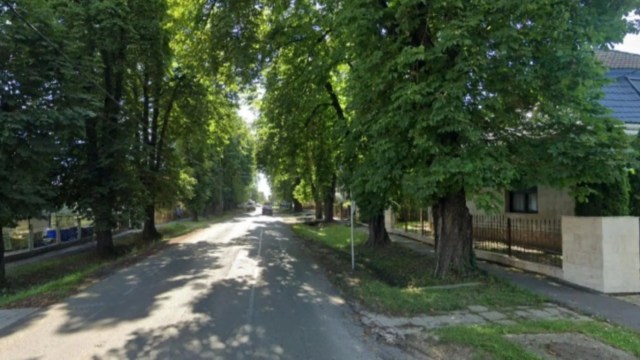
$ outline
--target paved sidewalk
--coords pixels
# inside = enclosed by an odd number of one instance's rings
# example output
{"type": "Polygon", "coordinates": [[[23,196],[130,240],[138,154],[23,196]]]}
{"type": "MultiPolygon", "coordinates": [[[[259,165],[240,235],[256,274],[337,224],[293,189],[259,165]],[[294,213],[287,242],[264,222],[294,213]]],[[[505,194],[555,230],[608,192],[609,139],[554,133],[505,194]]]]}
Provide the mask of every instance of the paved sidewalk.
{"type": "Polygon", "coordinates": [[[554,302],[583,313],[598,317],[640,332],[640,306],[620,300],[612,296],[585,289],[578,288],[547,277],[519,271],[518,269],[506,268],[495,264],[481,263],[480,267],[492,274],[508,280],[526,289],[549,297],[554,302]]]}
{"type": "MultiPolygon", "coordinates": [[[[507,280],[521,287],[542,295],[546,296],[554,302],[581,313],[595,316],[640,332],[640,306],[616,298],[605,294],[569,285],[561,281],[541,275],[525,272],[521,270],[502,266],[490,263],[479,261],[479,267],[491,274],[507,280]]],[[[433,254],[433,247],[429,244],[398,235],[389,235],[393,241],[420,253],[427,254],[433,254]]]]}
{"type": "Polygon", "coordinates": [[[408,335],[419,334],[423,332],[443,327],[459,325],[481,325],[492,324],[511,325],[516,324],[518,320],[557,320],[590,321],[590,318],[557,305],[548,303],[541,308],[522,306],[492,310],[484,306],[473,305],[464,310],[450,312],[445,314],[408,317],[393,317],[375,313],[360,309],[361,321],[366,325],[376,327],[385,340],[391,343],[408,335]]]}

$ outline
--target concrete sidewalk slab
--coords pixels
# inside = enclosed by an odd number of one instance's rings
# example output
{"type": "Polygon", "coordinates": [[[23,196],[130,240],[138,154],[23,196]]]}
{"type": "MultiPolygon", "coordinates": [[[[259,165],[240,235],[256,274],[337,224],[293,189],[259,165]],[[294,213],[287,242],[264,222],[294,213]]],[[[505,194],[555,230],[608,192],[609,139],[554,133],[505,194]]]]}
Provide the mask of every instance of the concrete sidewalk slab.
{"type": "MultiPolygon", "coordinates": [[[[545,296],[554,302],[584,314],[597,317],[640,332],[640,305],[621,300],[615,297],[590,290],[573,286],[558,280],[545,276],[482,261],[478,261],[479,267],[493,275],[506,280],[520,287],[545,296]]],[[[434,254],[433,247],[427,243],[395,234],[389,235],[393,241],[422,254],[429,255],[434,254]]]]}
{"type": "Polygon", "coordinates": [[[620,300],[615,297],[585,289],[574,287],[544,276],[524,272],[517,269],[503,267],[499,265],[487,263],[480,263],[480,268],[485,270],[491,274],[507,280],[516,285],[547,297],[553,301],[564,306],[591,316],[595,316],[640,332],[640,306],[620,300]]]}

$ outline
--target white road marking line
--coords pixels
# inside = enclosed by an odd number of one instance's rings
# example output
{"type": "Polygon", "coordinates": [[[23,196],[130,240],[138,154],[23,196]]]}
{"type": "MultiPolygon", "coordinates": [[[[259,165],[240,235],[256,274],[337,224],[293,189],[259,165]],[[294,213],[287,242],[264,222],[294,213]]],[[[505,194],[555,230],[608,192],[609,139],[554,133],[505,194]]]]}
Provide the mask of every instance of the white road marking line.
{"type": "Polygon", "coordinates": [[[264,230],[261,229],[259,240],[259,246],[257,256],[257,258],[260,258],[261,254],[262,241],[263,235],[264,230]]]}
{"type": "MultiPolygon", "coordinates": [[[[255,297],[255,289],[258,279],[258,270],[257,265],[254,269],[254,280],[251,286],[250,295],[250,299],[248,313],[248,324],[251,325],[252,323],[254,305],[255,297]]],[[[260,259],[261,255],[262,242],[263,236],[263,230],[260,231],[258,253],[257,251],[256,262],[260,259]]]]}

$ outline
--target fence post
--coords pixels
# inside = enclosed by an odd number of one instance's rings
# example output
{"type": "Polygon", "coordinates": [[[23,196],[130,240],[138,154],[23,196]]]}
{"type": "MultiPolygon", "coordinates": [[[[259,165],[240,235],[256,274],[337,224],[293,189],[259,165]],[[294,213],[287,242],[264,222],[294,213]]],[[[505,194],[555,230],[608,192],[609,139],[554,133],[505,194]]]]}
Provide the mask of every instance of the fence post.
{"type": "Polygon", "coordinates": [[[507,238],[508,252],[508,256],[512,257],[512,229],[511,218],[507,218],[507,238]]]}
{"type": "Polygon", "coordinates": [[[34,246],[33,230],[30,218],[27,219],[28,231],[28,251],[33,250],[34,246]]]}
{"type": "Polygon", "coordinates": [[[77,219],[78,223],[78,235],[76,237],[77,239],[75,240],[82,240],[82,218],[81,220],[79,215],[77,219]]]}
{"type": "Polygon", "coordinates": [[[59,215],[56,214],[55,220],[56,238],[56,244],[60,244],[61,242],[61,235],[60,222],[59,215]]]}
{"type": "Polygon", "coordinates": [[[78,241],[82,239],[82,235],[81,218],[79,217],[77,217],[77,233],[76,240],[78,240],[78,241]]]}
{"type": "Polygon", "coordinates": [[[409,213],[408,209],[405,208],[404,211],[405,215],[404,216],[404,224],[405,232],[408,232],[408,223],[409,213]]]}
{"type": "Polygon", "coordinates": [[[11,238],[7,231],[7,234],[4,233],[4,228],[0,227],[0,231],[3,231],[3,236],[2,236],[4,244],[3,244],[5,248],[5,253],[12,250],[13,248],[11,238]]]}

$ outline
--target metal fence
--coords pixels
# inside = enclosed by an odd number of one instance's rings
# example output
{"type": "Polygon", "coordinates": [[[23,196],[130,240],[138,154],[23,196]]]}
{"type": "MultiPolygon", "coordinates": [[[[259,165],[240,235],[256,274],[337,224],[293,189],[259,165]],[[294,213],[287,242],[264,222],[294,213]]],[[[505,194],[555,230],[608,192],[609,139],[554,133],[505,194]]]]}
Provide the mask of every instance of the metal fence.
{"type": "Polygon", "coordinates": [[[487,216],[475,215],[473,219],[473,231],[474,245],[476,249],[501,253],[528,261],[562,267],[562,246],[561,219],[537,219],[515,218],[504,216],[487,216]]]}
{"type": "Polygon", "coordinates": [[[395,218],[393,222],[393,228],[397,230],[424,235],[430,234],[432,230],[428,209],[405,207],[394,213],[395,218]]]}
{"type": "Polygon", "coordinates": [[[37,219],[29,219],[18,222],[17,226],[10,228],[2,228],[5,249],[7,252],[26,251],[51,245],[64,242],[70,242],[91,236],[93,234],[91,221],[75,215],[63,214],[52,214],[45,217],[37,219]]]}

